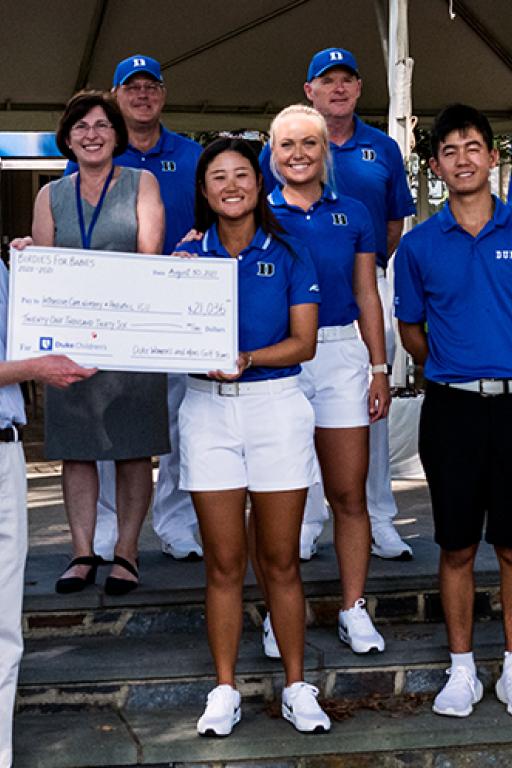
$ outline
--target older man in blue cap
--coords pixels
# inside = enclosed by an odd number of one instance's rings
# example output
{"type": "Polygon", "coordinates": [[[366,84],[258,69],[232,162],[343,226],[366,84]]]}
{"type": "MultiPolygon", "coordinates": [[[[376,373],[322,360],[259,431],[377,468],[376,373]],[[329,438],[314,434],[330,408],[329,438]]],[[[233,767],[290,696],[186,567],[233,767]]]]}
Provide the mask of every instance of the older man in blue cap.
{"type": "MultiPolygon", "coordinates": [[[[316,53],[310,62],[304,87],[306,97],[325,118],[329,132],[330,148],[333,161],[333,184],[338,192],[358,199],[368,208],[375,228],[377,248],[377,281],[384,312],[388,364],[392,363],[394,357],[395,339],[392,323],[392,290],[386,278],[387,263],[400,241],[404,217],[413,214],[415,209],[407,183],[402,156],[396,142],[381,131],[364,123],[354,112],[363,88],[359,68],[353,53],[342,48],[327,48],[316,53]]],[[[367,499],[372,528],[372,554],[389,559],[409,559],[413,556],[410,546],[402,540],[393,524],[397,509],[391,489],[389,461],[389,443],[387,418],[370,426],[370,458],[367,485],[367,499]]],[[[316,541],[321,531],[326,514],[321,487],[315,486],[309,493],[301,539],[301,559],[309,559],[316,550],[316,541]]],[[[268,144],[259,156],[267,190],[271,190],[276,183],[269,166],[270,150],[268,144]]]]}
{"type": "MultiPolygon", "coordinates": [[[[166,90],[159,61],[145,54],[135,54],[118,62],[113,79],[113,89],[128,129],[129,144],[126,151],[115,158],[114,164],[151,171],[158,180],[166,216],[166,225],[163,252],[169,254],[194,223],[195,170],[201,147],[195,142],[165,128],[160,121],[166,98],[166,90]]],[[[153,506],[153,526],[161,541],[162,551],[179,559],[202,556],[202,550],[197,538],[197,521],[189,494],[178,490],[179,458],[177,414],[185,389],[185,375],[171,374],[168,381],[168,400],[172,453],[161,458],[159,476],[153,506]]],[[[98,522],[94,546],[97,553],[110,560],[116,538],[115,485],[113,468],[108,461],[99,464],[100,478],[100,497],[98,507],[98,522]]],[[[71,173],[75,168],[70,164],[66,172],[71,173]]]]}

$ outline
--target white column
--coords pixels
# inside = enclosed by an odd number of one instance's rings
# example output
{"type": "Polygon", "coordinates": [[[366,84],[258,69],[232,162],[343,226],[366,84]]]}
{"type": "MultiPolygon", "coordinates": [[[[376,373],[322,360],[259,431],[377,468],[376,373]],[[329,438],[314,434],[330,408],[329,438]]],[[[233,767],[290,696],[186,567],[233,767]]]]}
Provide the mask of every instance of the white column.
{"type": "MultiPolygon", "coordinates": [[[[413,129],[416,121],[412,116],[412,76],[414,61],[409,56],[408,11],[408,0],[389,0],[388,72],[389,107],[388,120],[388,134],[396,140],[401,150],[407,170],[413,142],[413,129]]],[[[396,386],[405,386],[407,373],[407,355],[401,344],[397,333],[397,348],[393,367],[392,384],[396,386]]],[[[388,268],[389,281],[393,283],[393,259],[391,259],[388,268]]],[[[405,220],[404,233],[411,227],[410,219],[405,220]]]]}

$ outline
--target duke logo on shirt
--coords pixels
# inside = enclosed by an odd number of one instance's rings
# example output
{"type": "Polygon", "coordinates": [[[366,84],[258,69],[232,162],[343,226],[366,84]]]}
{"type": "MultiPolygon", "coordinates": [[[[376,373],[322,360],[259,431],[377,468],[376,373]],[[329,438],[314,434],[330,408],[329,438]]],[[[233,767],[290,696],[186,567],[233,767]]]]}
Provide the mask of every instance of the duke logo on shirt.
{"type": "Polygon", "coordinates": [[[340,226],[346,226],[348,223],[348,218],[344,213],[338,212],[336,213],[332,213],[333,225],[340,226]]]}
{"type": "Polygon", "coordinates": [[[496,259],[501,260],[501,259],[506,260],[512,260],[512,250],[496,250],[496,259]]]}
{"type": "Polygon", "coordinates": [[[272,263],[262,262],[260,261],[256,263],[258,267],[257,276],[270,277],[274,276],[275,270],[275,265],[272,263]]]}
{"type": "Polygon", "coordinates": [[[176,164],[174,161],[162,160],[161,163],[162,168],[162,172],[172,172],[176,171],[176,164]]]}
{"type": "Polygon", "coordinates": [[[375,150],[370,148],[362,148],[361,150],[362,156],[362,160],[368,162],[373,162],[377,159],[377,154],[375,150]]]}

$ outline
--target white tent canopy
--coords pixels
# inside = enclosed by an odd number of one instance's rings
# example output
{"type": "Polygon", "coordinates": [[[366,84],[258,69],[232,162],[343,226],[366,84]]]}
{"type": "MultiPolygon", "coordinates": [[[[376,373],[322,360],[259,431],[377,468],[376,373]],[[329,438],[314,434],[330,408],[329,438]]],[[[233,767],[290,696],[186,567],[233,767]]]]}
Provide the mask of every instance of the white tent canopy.
{"type": "MultiPolygon", "coordinates": [[[[74,91],[87,85],[109,88],[114,67],[121,58],[137,52],[151,54],[163,63],[168,90],[166,122],[180,131],[227,128],[267,129],[270,116],[283,105],[301,99],[306,66],[314,51],[337,44],[355,52],[365,82],[359,110],[363,116],[386,119],[388,110],[387,72],[382,47],[383,35],[387,35],[388,0],[44,0],[2,0],[0,11],[0,130],[52,130],[65,102],[74,91]]],[[[512,130],[512,17],[510,0],[410,0],[408,18],[410,55],[415,61],[412,97],[414,112],[425,123],[444,105],[456,100],[471,103],[488,113],[498,130],[512,130]],[[452,21],[449,12],[450,3],[456,15],[452,21]]]]}

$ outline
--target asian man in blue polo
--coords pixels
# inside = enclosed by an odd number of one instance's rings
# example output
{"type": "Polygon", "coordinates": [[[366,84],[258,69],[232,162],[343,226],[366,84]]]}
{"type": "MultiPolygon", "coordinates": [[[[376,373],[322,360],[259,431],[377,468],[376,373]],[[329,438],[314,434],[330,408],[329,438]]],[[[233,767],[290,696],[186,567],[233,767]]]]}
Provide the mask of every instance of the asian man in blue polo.
{"type": "Polygon", "coordinates": [[[484,689],[477,675],[472,649],[474,586],[474,561],[484,527],[486,541],[495,547],[500,569],[505,651],[502,673],[496,684],[496,695],[512,715],[512,485],[510,481],[510,436],[512,432],[512,210],[490,194],[489,173],[498,161],[491,128],[485,116],[471,107],[458,104],[445,108],[435,120],[431,136],[431,168],[446,184],[450,198],[441,211],[403,237],[395,262],[395,308],[403,344],[423,370],[427,384],[420,424],[420,453],[431,493],[436,541],[440,547],[440,588],[451,657],[448,681],[434,700],[434,713],[465,718],[482,697],[484,689]]]}
{"type": "MultiPolygon", "coordinates": [[[[350,51],[340,48],[327,48],[315,54],[310,63],[304,88],[306,97],[325,119],[328,127],[334,175],[331,185],[337,193],[355,198],[364,204],[370,213],[376,236],[377,281],[384,314],[387,360],[390,365],[394,359],[395,340],[392,322],[392,290],[386,278],[388,260],[397,247],[402,231],[404,217],[413,214],[415,209],[407,183],[402,156],[396,142],[381,131],[364,123],[355,113],[362,88],[362,82],[356,58],[350,51]]],[[[366,494],[372,529],[372,553],[383,558],[396,559],[409,559],[413,556],[410,546],[402,540],[393,524],[397,509],[391,489],[389,461],[388,419],[381,419],[370,427],[370,457],[366,494]]],[[[322,528],[322,518],[326,517],[322,494],[318,494],[318,486],[309,493],[301,539],[301,557],[306,560],[314,553],[317,539],[322,528]]],[[[277,182],[270,169],[270,148],[267,143],[259,157],[268,193],[272,191],[277,182]]]]}
{"type": "MultiPolygon", "coordinates": [[[[160,122],[162,111],[166,102],[166,90],[159,61],[145,54],[135,54],[119,62],[113,76],[113,90],[126,123],[129,141],[126,151],[115,158],[115,164],[135,168],[146,169],[156,176],[165,210],[166,222],[163,253],[170,254],[177,243],[193,225],[194,210],[195,168],[202,148],[195,142],[165,128],[160,122]]],[[[172,452],[161,458],[159,476],[153,504],[153,526],[160,539],[163,552],[179,559],[202,557],[202,550],[197,538],[197,520],[189,494],[178,489],[179,459],[177,412],[185,391],[185,375],[170,374],[168,386],[168,402],[172,452]]],[[[101,485],[94,550],[107,559],[111,559],[116,538],[114,470],[111,462],[100,462],[99,467],[101,485]]],[[[70,162],[65,173],[72,173],[77,168],[70,162]]]]}

